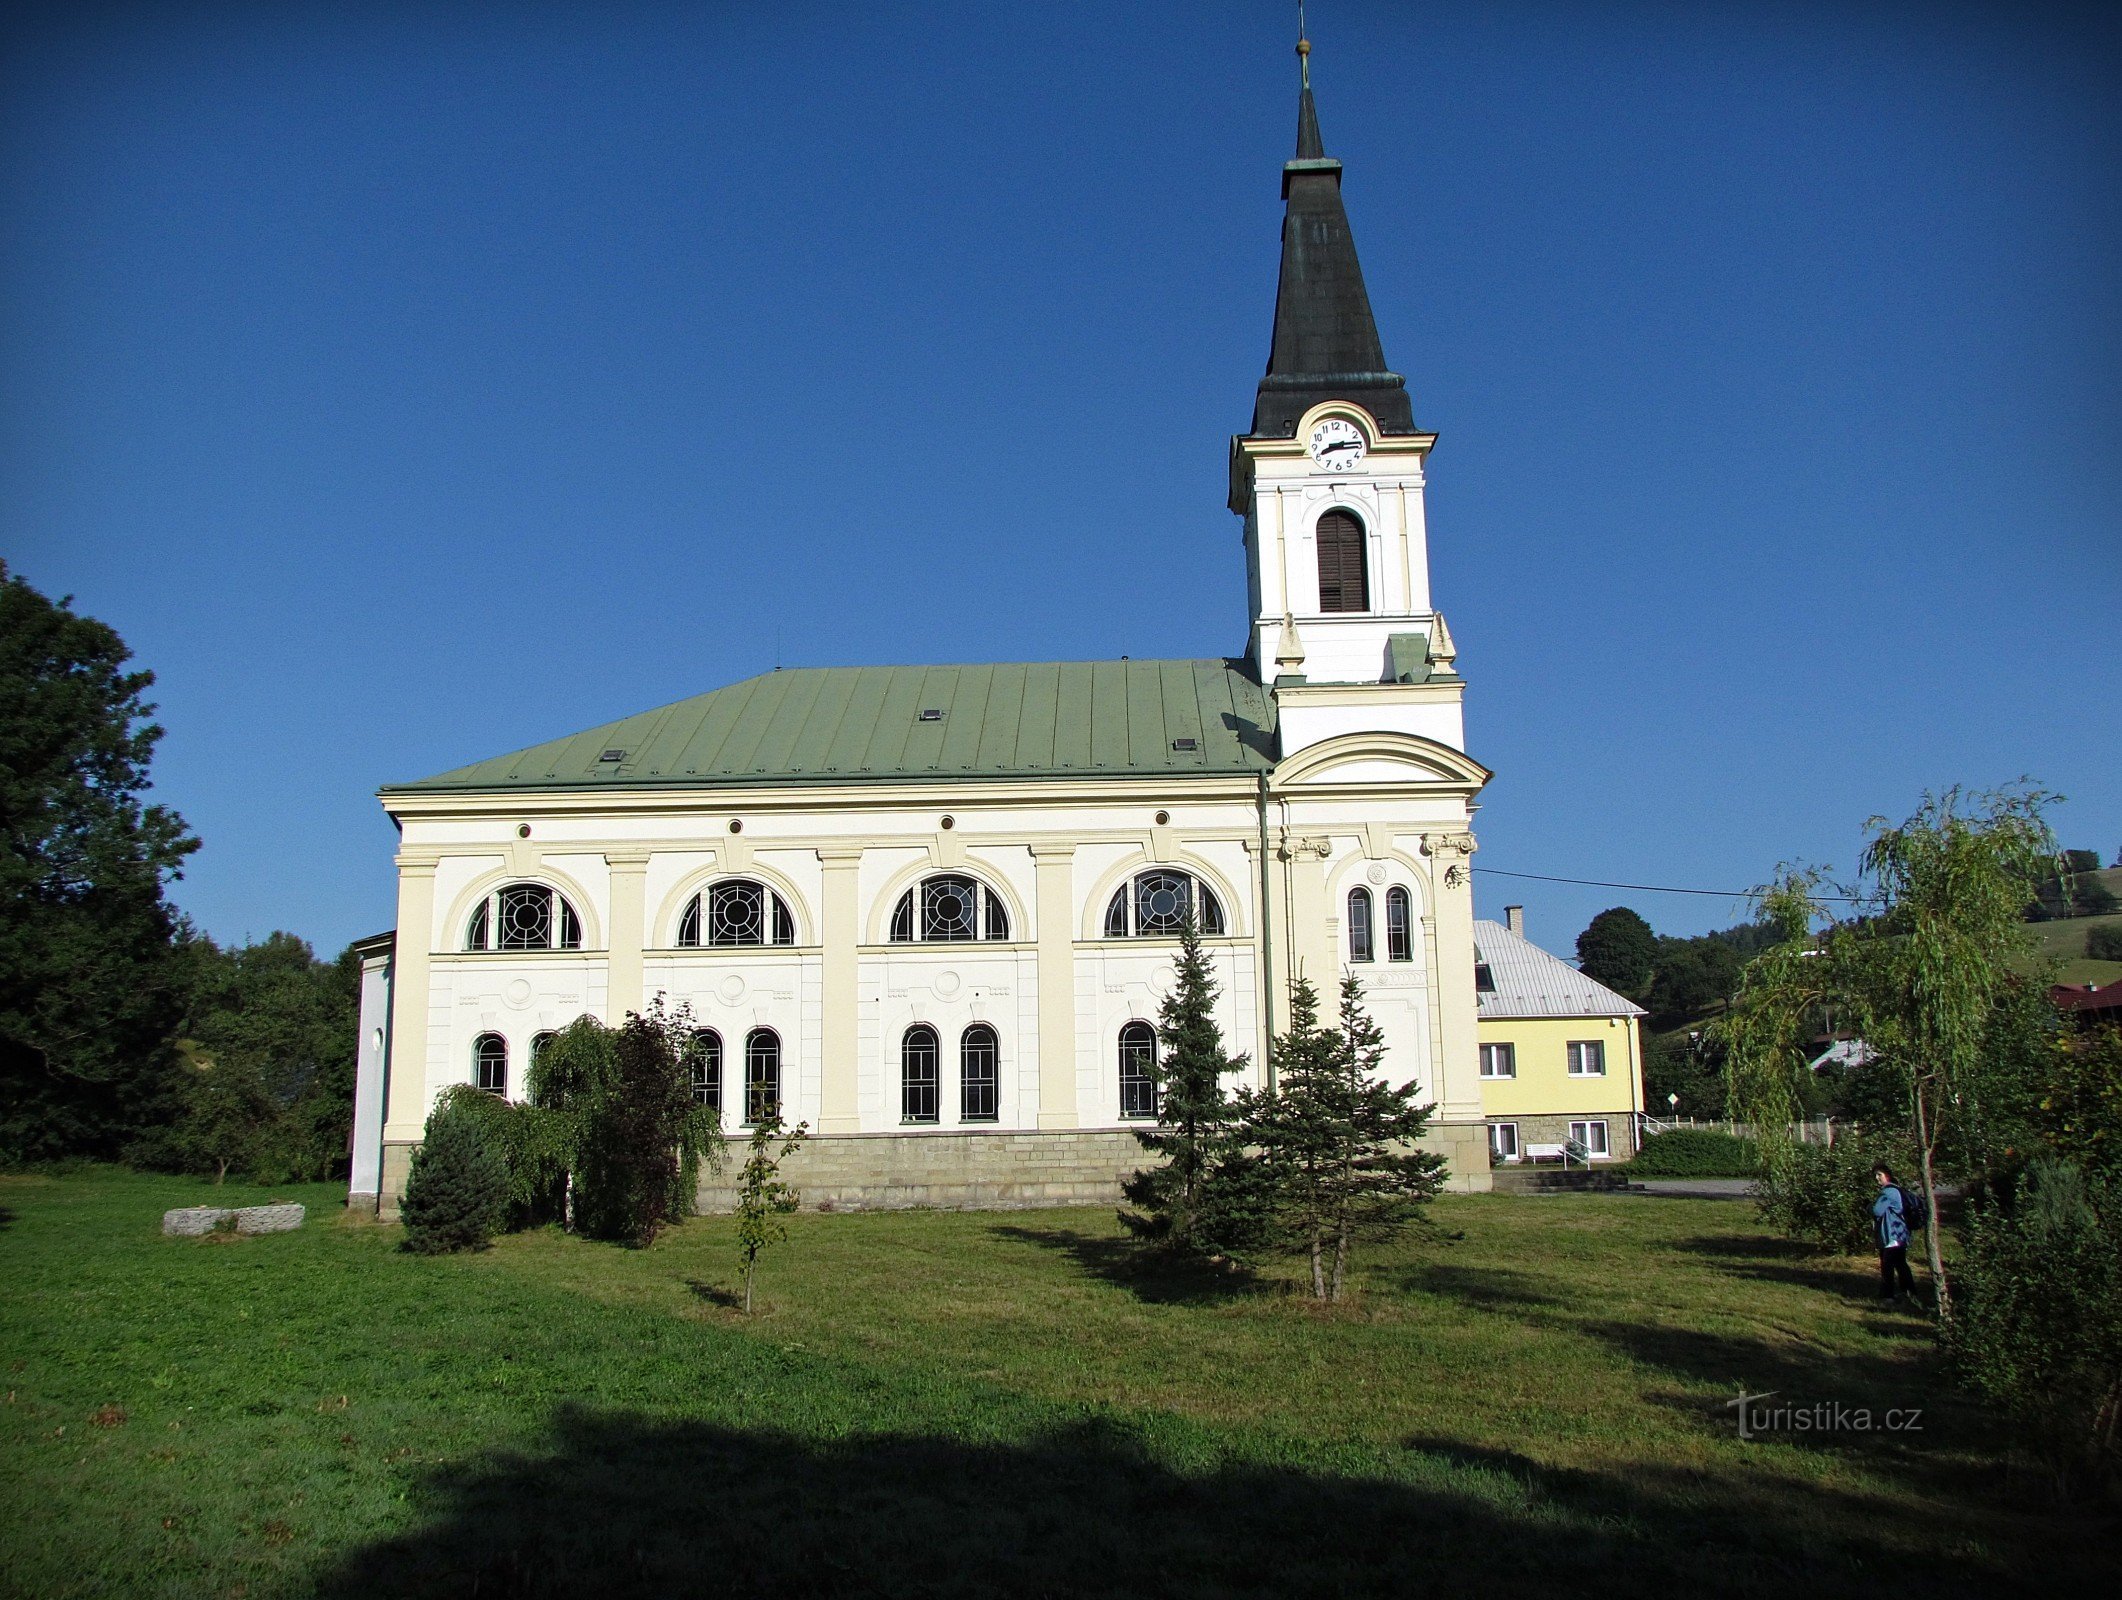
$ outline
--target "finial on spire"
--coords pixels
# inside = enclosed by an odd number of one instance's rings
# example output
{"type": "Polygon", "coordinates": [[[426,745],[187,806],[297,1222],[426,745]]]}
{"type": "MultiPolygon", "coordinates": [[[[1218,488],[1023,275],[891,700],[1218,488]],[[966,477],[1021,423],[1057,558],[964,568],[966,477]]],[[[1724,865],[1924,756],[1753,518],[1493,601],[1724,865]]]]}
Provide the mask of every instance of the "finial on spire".
{"type": "Polygon", "coordinates": [[[1300,71],[1302,87],[1309,90],[1309,58],[1311,48],[1306,29],[1304,0],[1298,0],[1299,38],[1296,45],[1296,52],[1300,60],[1300,71]]]}

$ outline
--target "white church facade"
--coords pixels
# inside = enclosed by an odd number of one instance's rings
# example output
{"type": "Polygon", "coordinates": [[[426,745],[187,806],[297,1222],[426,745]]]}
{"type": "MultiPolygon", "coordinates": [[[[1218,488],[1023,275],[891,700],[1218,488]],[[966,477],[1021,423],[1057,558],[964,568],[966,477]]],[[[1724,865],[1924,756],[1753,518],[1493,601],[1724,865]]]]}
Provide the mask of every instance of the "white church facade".
{"type": "Polygon", "coordinates": [[[1141,1156],[1130,1129],[1156,1116],[1156,1020],[1185,916],[1197,918],[1220,979],[1223,1033],[1265,1083],[1294,976],[1327,992],[1355,971],[1388,1041],[1390,1077],[1418,1082],[1457,1187],[1486,1188],[1490,1161],[1478,1067],[1470,821],[1488,771],[1466,754],[1455,647],[1429,592],[1424,486],[1432,435],[1415,428],[1403,380],[1386,367],[1341,199],[1341,165],[1324,154],[1308,84],[1291,161],[1272,354],[1249,431],[1231,441],[1229,506],[1244,519],[1250,602],[1245,652],[1235,658],[782,670],[380,794],[400,833],[396,931],[367,947],[352,1186],[354,1201],[393,1211],[429,1109],[446,1086],[471,1082],[514,1097],[543,1038],[586,1013],[613,1023],[661,996],[702,1029],[696,1090],[735,1132],[764,1103],[814,1132],[789,1168],[808,1205],[1012,1205],[1110,1200],[1141,1156]]]}

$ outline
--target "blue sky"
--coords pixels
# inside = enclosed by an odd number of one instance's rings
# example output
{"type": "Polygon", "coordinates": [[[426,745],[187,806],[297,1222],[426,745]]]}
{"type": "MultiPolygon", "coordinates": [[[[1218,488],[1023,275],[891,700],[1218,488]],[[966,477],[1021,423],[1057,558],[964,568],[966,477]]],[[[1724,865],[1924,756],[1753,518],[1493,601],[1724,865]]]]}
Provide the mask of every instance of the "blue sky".
{"type": "MultiPolygon", "coordinates": [[[[218,939],[290,928],[328,950],[391,921],[393,832],[372,791],[787,664],[1228,654],[1243,648],[1245,584],[1225,465],[1266,356],[1295,92],[1288,5],[97,5],[10,9],[0,40],[0,554],[33,583],[116,625],[160,682],[158,790],[206,840],[175,896],[218,939]]],[[[1743,889],[1788,857],[1849,867],[1870,813],[1907,814],[1926,788],[2033,777],[2070,797],[2055,815],[2067,843],[2122,850],[2122,112],[2122,28],[2101,8],[1813,5],[1315,4],[1315,82],[1386,346],[1439,444],[1430,463],[1434,591],[1462,652],[1471,751],[1498,773],[1479,819],[1483,869],[1743,889]]],[[[1536,938],[1562,949],[1602,906],[1632,903],[1665,932],[1728,925],[1743,904],[1485,878],[1481,913],[1522,900],[1536,938]]]]}

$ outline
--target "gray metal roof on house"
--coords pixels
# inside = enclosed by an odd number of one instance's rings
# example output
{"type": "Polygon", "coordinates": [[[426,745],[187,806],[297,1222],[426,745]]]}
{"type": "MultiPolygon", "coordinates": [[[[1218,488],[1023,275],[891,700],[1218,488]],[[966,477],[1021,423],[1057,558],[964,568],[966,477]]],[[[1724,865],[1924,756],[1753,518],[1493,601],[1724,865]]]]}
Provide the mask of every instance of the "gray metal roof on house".
{"type": "Polygon", "coordinates": [[[1493,988],[1477,991],[1478,1014],[1483,1018],[1601,1017],[1646,1015],[1642,1008],[1499,923],[1477,920],[1473,926],[1477,961],[1487,967],[1493,988]]]}
{"type": "Polygon", "coordinates": [[[710,787],[1045,778],[1253,775],[1272,768],[1276,745],[1274,700],[1240,661],[1217,659],[791,669],[768,673],[651,711],[383,791],[391,793],[710,787]]]}

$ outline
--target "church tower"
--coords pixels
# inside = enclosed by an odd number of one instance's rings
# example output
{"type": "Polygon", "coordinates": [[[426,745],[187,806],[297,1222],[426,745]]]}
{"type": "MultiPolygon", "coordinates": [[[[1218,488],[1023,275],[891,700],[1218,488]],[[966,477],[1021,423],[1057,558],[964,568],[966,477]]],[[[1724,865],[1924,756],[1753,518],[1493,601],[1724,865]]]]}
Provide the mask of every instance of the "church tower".
{"type": "Polygon", "coordinates": [[[1295,156],[1282,169],[1286,210],[1271,354],[1258,390],[1251,430],[1231,442],[1230,507],[1245,519],[1251,617],[1248,654],[1276,698],[1284,759],[1322,740],[1353,731],[1406,733],[1464,751],[1461,693],[1449,631],[1431,603],[1427,563],[1423,468],[1436,436],[1416,429],[1403,377],[1388,370],[1343,203],[1341,163],[1325,154],[1308,73],[1308,42],[1299,41],[1304,65],[1295,156]]]}

